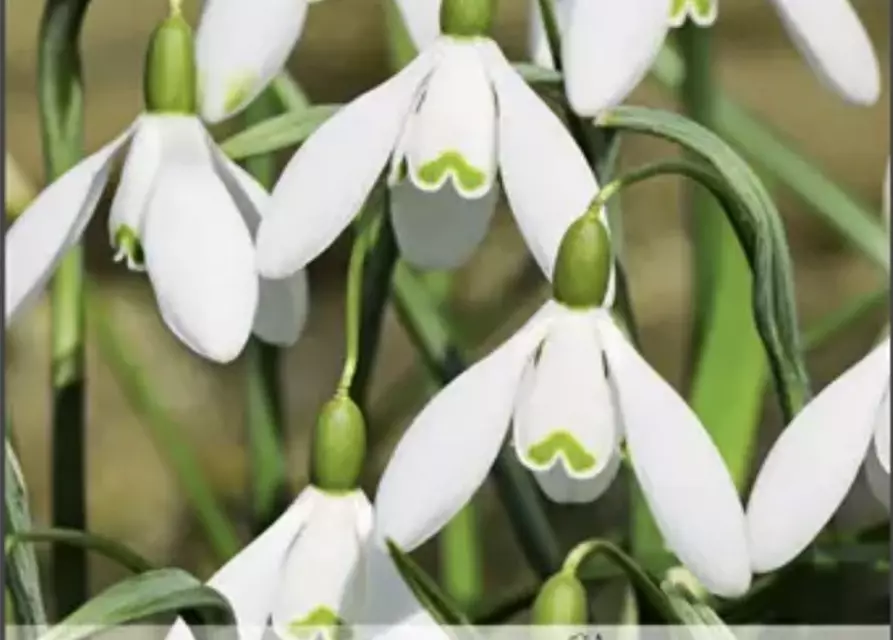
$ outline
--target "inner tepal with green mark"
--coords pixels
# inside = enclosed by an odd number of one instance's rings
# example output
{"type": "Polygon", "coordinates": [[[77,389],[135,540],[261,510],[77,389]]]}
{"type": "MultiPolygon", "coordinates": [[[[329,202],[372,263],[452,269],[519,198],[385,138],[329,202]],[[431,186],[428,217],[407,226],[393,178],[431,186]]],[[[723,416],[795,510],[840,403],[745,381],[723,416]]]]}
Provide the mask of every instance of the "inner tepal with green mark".
{"type": "Polygon", "coordinates": [[[290,622],[288,628],[292,636],[300,640],[334,639],[341,640],[349,640],[351,636],[350,630],[345,626],[345,622],[331,609],[323,605],[313,610],[304,618],[290,622]]]}
{"type": "Polygon", "coordinates": [[[686,12],[695,17],[701,20],[705,20],[715,14],[715,10],[718,0],[673,0],[672,4],[671,13],[672,18],[676,20],[681,20],[686,12]]]}
{"type": "Polygon", "coordinates": [[[547,466],[562,453],[572,472],[579,473],[584,473],[596,467],[597,460],[571,433],[565,430],[558,430],[550,433],[546,438],[528,448],[527,457],[537,465],[547,466]]]}
{"type": "Polygon", "coordinates": [[[459,186],[463,191],[473,191],[481,188],[486,182],[486,173],[468,163],[460,151],[450,150],[441,154],[438,158],[422,165],[417,171],[417,178],[422,182],[429,185],[435,185],[441,182],[451,172],[459,186]]]}

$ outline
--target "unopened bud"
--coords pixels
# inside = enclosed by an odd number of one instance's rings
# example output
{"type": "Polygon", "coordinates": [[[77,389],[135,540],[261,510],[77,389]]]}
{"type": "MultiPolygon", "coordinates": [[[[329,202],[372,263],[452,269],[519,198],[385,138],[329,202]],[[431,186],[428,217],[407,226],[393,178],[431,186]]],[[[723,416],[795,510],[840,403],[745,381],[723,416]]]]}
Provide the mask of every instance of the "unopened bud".
{"type": "Polygon", "coordinates": [[[366,451],[366,433],[365,422],[361,411],[349,397],[339,394],[322,408],[316,426],[312,441],[311,464],[311,476],[313,484],[322,490],[331,491],[348,491],[356,488],[362,469],[366,451]]]}
{"type": "Polygon", "coordinates": [[[144,83],[144,96],[145,104],[147,112],[164,113],[195,114],[196,110],[196,67],[192,29],[178,13],[169,17],[158,25],[151,37],[146,56],[144,83]]]}
{"type": "Polygon", "coordinates": [[[543,584],[532,608],[532,624],[537,625],[564,626],[578,626],[587,624],[588,620],[587,605],[587,595],[584,587],[577,577],[572,573],[563,571],[554,575],[543,584]]]}
{"type": "Polygon", "coordinates": [[[603,302],[607,292],[612,263],[612,252],[610,239],[606,227],[597,217],[587,214],[572,223],[562,239],[557,256],[553,277],[553,296],[555,300],[567,306],[577,308],[588,308],[600,306],[603,302]]]}
{"type": "Polygon", "coordinates": [[[442,32],[447,35],[463,37],[469,37],[485,35],[491,30],[493,20],[495,0],[442,0],[440,18],[442,32]]]}

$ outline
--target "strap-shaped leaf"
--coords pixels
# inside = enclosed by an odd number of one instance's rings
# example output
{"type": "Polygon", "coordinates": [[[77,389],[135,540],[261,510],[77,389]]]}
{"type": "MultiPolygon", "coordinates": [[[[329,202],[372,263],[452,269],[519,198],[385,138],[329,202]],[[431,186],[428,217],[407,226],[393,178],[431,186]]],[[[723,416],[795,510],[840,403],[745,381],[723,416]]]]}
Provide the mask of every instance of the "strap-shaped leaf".
{"type": "MultiPolygon", "coordinates": [[[[15,623],[33,629],[39,629],[47,624],[47,619],[39,581],[37,560],[33,549],[25,547],[10,550],[7,545],[6,560],[6,584],[11,598],[15,623]]],[[[13,534],[31,528],[31,520],[25,483],[17,457],[7,436],[5,440],[5,462],[4,511],[6,527],[6,545],[13,534]]],[[[6,429],[9,434],[12,427],[7,420],[6,429]]]]}
{"type": "Polygon", "coordinates": [[[15,553],[27,543],[42,543],[63,544],[78,547],[96,552],[113,561],[132,572],[137,573],[149,571],[155,568],[152,563],[125,545],[107,537],[88,533],[78,530],[59,528],[47,528],[18,531],[7,536],[7,555],[15,553]]]}
{"type": "Polygon", "coordinates": [[[40,640],[83,640],[115,627],[165,614],[182,615],[193,627],[197,633],[202,625],[215,626],[215,638],[227,627],[227,634],[234,640],[236,636],[234,614],[227,600],[218,592],[188,573],[178,569],[161,569],[128,578],[112,586],[86,603],[42,636],[40,640]]]}
{"type": "Polygon", "coordinates": [[[640,107],[620,107],[606,111],[595,119],[596,126],[648,134],[677,143],[704,158],[722,179],[705,185],[724,201],[724,209],[744,250],[754,275],[753,304],[756,323],[767,352],[785,416],[789,421],[809,399],[810,389],[802,354],[793,283],[791,260],[781,219],[773,200],[749,165],[720,138],[704,127],[678,114],[640,107]]]}
{"type": "Polygon", "coordinates": [[[472,624],[462,611],[449,598],[439,587],[436,582],[420,568],[411,557],[400,549],[396,544],[388,539],[387,544],[389,553],[402,577],[423,606],[427,609],[439,624],[447,626],[467,626],[472,624]]]}
{"type": "Polygon", "coordinates": [[[303,142],[339,109],[341,105],[319,105],[308,107],[300,111],[292,111],[266,120],[242,131],[225,140],[220,146],[229,157],[235,160],[272,152],[297,145],[303,142]]]}

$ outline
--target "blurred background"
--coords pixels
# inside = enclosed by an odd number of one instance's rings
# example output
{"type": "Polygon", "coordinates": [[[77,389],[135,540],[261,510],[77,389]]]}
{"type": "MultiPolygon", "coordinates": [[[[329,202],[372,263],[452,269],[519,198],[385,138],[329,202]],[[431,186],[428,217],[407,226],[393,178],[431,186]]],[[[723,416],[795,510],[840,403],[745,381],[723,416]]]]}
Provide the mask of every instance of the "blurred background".
{"type": "MultiPolygon", "coordinates": [[[[889,2],[856,0],[882,63],[885,89],[880,101],[872,108],[850,107],[820,85],[786,36],[770,3],[765,0],[724,0],[714,42],[719,83],[736,100],[770,124],[847,189],[879,212],[889,136],[889,2]]],[[[146,279],[112,263],[102,212],[88,231],[88,268],[117,330],[126,338],[128,361],[154,383],[156,401],[171,415],[235,522],[245,523],[250,510],[243,424],[245,414],[244,361],[220,368],[201,361],[180,345],[161,323],[146,279]]],[[[121,540],[159,564],[177,564],[205,578],[217,566],[146,419],[133,410],[93,337],[88,339],[88,514],[90,530],[121,540]]],[[[626,262],[645,355],[670,381],[680,382],[690,323],[690,248],[680,210],[681,191],[676,180],[663,179],[638,187],[623,196],[626,262]]],[[[143,55],[149,32],[166,11],[166,1],[94,0],[87,15],[83,43],[86,90],[86,148],[91,152],[122,130],[140,112],[143,55]]],[[[289,478],[295,493],[307,483],[307,430],[337,382],[343,349],[342,300],[347,248],[341,241],[310,267],[312,306],[306,334],[284,359],[289,478]]],[[[331,0],[311,7],[303,38],[292,57],[290,69],[315,102],[343,102],[377,83],[388,74],[381,6],[369,0],[331,0]]],[[[526,253],[509,214],[502,210],[483,249],[457,277],[449,308],[482,353],[513,330],[547,293],[541,278],[527,267],[526,253]],[[511,283],[510,300],[488,308],[511,283]]],[[[8,404],[37,525],[48,525],[50,500],[49,411],[49,309],[47,300],[8,330],[4,365],[8,404]]],[[[799,308],[804,326],[883,283],[883,275],[784,189],[775,189],[795,261],[799,308]]],[[[6,150],[16,158],[25,177],[39,185],[43,180],[36,92],[36,40],[42,1],[11,0],[6,3],[6,150]]],[[[427,396],[422,369],[395,317],[389,309],[374,378],[370,410],[372,457],[365,484],[371,496],[381,469],[407,420],[427,396]]],[[[533,581],[489,485],[478,501],[484,522],[487,591],[533,581]]],[[[880,308],[826,347],[809,355],[814,385],[826,383],[865,353],[887,321],[887,308],[880,308]]],[[[621,501],[610,499],[582,507],[549,509],[566,543],[594,534],[597,521],[620,517],[621,501]]],[[[524,57],[527,1],[502,0],[496,36],[514,60],[524,57]]],[[[624,140],[620,164],[628,168],[675,152],[674,148],[636,136],[624,140]]],[[[672,96],[648,80],[629,102],[673,108],[672,96]]],[[[878,518],[882,512],[870,501],[853,500],[842,517],[862,522],[878,518]]],[[[92,558],[93,591],[123,575],[114,565],[92,558]]],[[[770,442],[778,427],[772,396],[768,395],[763,444],[770,442]]],[[[434,549],[421,553],[426,566],[437,570],[434,549]]],[[[196,2],[186,1],[189,16],[196,17],[196,2]]],[[[88,309],[88,332],[96,331],[88,309]]],[[[834,598],[854,598],[842,590],[834,598]]]]}

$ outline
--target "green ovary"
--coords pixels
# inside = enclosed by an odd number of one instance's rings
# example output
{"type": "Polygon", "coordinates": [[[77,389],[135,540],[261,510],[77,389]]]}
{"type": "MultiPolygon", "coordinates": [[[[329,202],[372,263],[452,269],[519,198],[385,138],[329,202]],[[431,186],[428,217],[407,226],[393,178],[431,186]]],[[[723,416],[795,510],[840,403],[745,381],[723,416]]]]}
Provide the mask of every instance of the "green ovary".
{"type": "Polygon", "coordinates": [[[563,430],[558,430],[551,433],[543,440],[529,447],[527,454],[528,458],[537,465],[546,466],[562,452],[571,470],[577,473],[582,473],[592,470],[596,465],[596,458],[586,450],[570,432],[563,430]]]}
{"type": "Polygon", "coordinates": [[[434,185],[438,184],[447,174],[452,173],[463,191],[473,191],[482,187],[486,182],[486,173],[470,165],[458,151],[446,151],[436,159],[421,166],[417,172],[417,178],[425,184],[434,185]]]}
{"type": "Polygon", "coordinates": [[[320,606],[309,613],[305,618],[290,622],[288,628],[291,634],[296,638],[303,640],[315,639],[323,628],[328,630],[326,637],[335,637],[341,640],[346,640],[350,635],[347,629],[341,628],[344,622],[336,613],[327,607],[320,606]]]}

